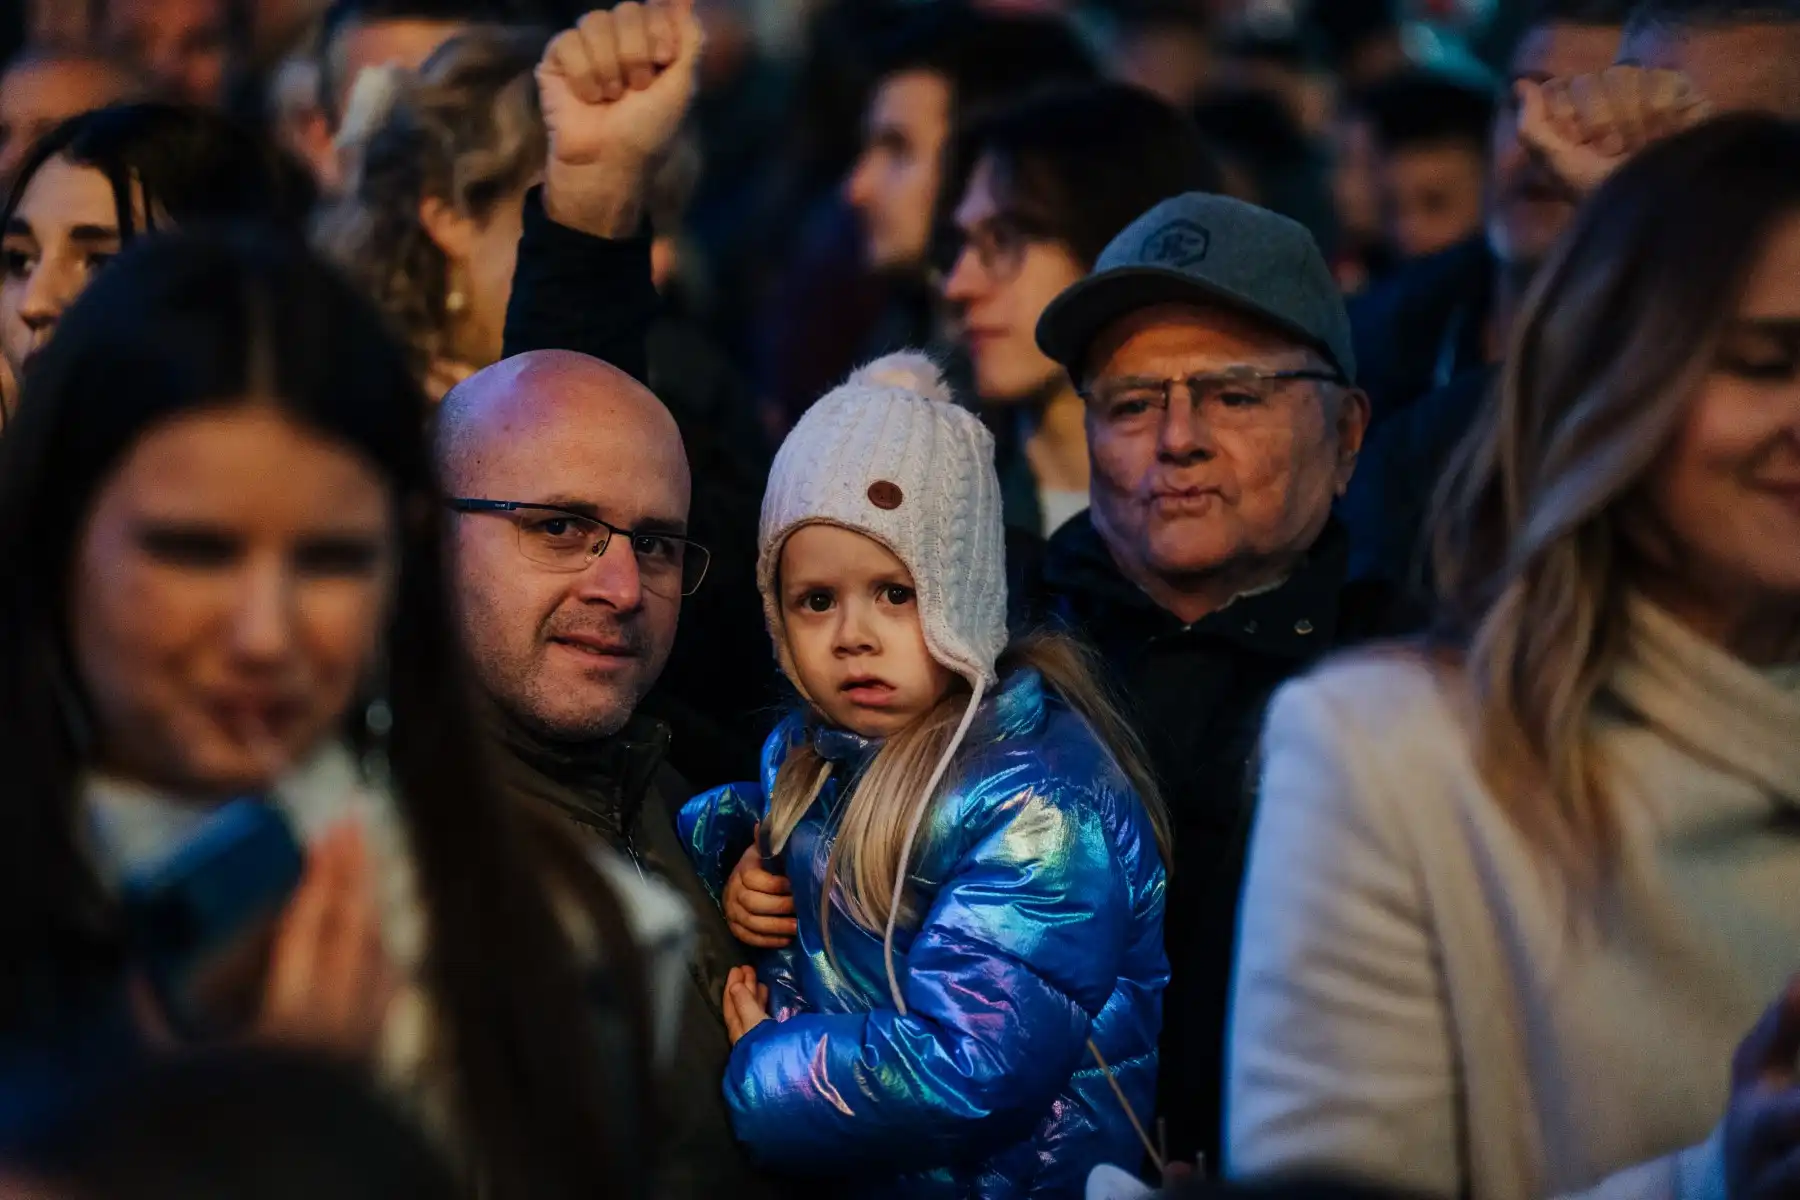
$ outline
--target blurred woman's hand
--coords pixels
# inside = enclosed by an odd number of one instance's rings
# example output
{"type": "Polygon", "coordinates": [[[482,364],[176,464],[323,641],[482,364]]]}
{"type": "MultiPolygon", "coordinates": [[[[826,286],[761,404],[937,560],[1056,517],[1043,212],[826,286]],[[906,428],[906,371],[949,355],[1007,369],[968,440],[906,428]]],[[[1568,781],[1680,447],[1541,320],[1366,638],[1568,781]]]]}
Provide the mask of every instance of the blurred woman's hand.
{"type": "Polygon", "coordinates": [[[359,1058],[372,1056],[399,981],[382,942],[376,877],[359,825],[349,821],[329,831],[310,848],[305,876],[282,917],[274,941],[256,1036],[359,1058]]]}

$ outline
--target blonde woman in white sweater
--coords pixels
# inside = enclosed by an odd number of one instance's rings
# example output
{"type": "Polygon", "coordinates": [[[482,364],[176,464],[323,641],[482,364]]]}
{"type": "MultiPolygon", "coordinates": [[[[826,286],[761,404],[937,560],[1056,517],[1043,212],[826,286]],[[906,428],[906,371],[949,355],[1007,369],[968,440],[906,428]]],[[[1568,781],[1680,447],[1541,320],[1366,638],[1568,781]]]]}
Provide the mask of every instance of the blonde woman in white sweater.
{"type": "Polygon", "coordinates": [[[1228,1166],[1237,1177],[1335,1173],[1419,1193],[1496,1199],[1800,1196],[1800,989],[1787,983],[1800,968],[1800,178],[1800,127],[1765,117],[1731,117],[1674,138],[1639,156],[1600,192],[1544,272],[1515,338],[1495,406],[1453,473],[1434,560],[1446,616],[1431,643],[1347,657],[1282,690],[1271,710],[1240,942],[1227,1114],[1228,1166]]]}

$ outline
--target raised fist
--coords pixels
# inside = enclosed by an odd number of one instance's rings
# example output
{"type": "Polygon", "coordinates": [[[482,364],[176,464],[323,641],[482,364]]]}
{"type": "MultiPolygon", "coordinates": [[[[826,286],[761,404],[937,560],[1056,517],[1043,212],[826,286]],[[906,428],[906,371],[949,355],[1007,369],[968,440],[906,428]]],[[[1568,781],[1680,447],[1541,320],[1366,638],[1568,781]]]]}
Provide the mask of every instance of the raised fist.
{"type": "Polygon", "coordinates": [[[535,74],[550,141],[544,204],[553,219],[608,237],[631,232],[635,224],[643,182],[675,140],[694,94],[703,32],[690,0],[632,1],[608,10],[591,12],[551,42],[535,74]]]}
{"type": "Polygon", "coordinates": [[[1520,81],[1514,85],[1520,106],[1519,135],[1522,143],[1578,197],[1587,195],[1605,181],[1617,167],[1653,141],[1688,128],[1713,111],[1679,72],[1618,65],[1596,74],[1542,81],[1520,81]]]}

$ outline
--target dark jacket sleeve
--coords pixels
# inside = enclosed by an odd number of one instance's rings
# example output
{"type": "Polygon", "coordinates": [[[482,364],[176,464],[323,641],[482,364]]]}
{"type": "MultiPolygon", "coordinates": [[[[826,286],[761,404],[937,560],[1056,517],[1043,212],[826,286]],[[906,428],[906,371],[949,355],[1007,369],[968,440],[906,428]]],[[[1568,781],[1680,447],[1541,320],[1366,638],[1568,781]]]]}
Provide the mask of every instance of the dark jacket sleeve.
{"type": "Polygon", "coordinates": [[[1441,478],[1460,443],[1478,419],[1496,376],[1491,368],[1467,372],[1400,413],[1370,436],[1338,514],[1351,534],[1350,578],[1376,579],[1408,589],[1422,579],[1423,553],[1429,534],[1433,498],[1441,478]]]}
{"type": "Polygon", "coordinates": [[[661,306],[651,275],[649,236],[614,239],[596,237],[555,223],[544,212],[540,187],[526,196],[521,240],[504,330],[505,356],[541,349],[563,349],[583,353],[610,363],[641,381],[648,379],[646,335],[661,306]]]}

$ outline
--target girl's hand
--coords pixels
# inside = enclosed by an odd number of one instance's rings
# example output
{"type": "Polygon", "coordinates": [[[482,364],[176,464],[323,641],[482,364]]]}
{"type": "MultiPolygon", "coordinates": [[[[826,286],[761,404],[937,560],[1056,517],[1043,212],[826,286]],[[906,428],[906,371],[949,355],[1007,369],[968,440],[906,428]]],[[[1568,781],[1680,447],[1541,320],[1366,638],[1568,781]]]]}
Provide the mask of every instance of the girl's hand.
{"type": "Polygon", "coordinates": [[[769,989],[758,981],[754,967],[740,966],[732,969],[728,976],[723,999],[724,1014],[730,1042],[734,1045],[757,1024],[770,1019],[767,1009],[769,1001],[769,989]]]}
{"type": "Polygon", "coordinates": [[[330,830],[310,848],[305,874],[277,929],[256,1033],[260,1037],[363,1059],[373,1054],[399,980],[382,944],[375,875],[359,825],[348,821],[330,830]]]}
{"type": "Polygon", "coordinates": [[[785,876],[765,870],[757,842],[753,841],[728,878],[723,897],[723,911],[730,931],[743,944],[765,949],[777,949],[790,945],[797,931],[791,886],[785,876]]]}

